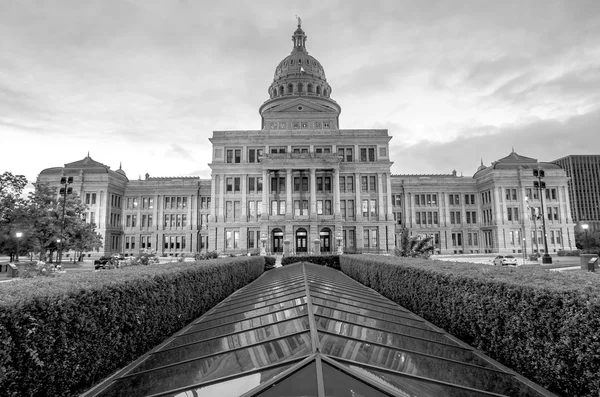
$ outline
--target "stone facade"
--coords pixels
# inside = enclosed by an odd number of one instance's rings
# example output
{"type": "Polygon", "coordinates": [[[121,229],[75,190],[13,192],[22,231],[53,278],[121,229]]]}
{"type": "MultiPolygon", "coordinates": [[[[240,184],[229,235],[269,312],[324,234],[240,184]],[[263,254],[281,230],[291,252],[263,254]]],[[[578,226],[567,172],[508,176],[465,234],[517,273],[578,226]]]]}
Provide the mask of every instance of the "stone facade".
{"type": "Polygon", "coordinates": [[[574,247],[573,224],[570,216],[568,178],[561,167],[512,153],[487,167],[481,165],[473,177],[456,176],[456,172],[446,175],[392,175],[388,131],[383,129],[340,129],[341,106],[331,98],[332,88],[327,82],[323,66],[306,51],[306,36],[300,25],[292,36],[293,50],[276,68],[273,81],[267,89],[269,98],[259,107],[261,130],[214,131],[210,141],[212,145],[211,180],[192,177],[157,178],[148,176],[142,180],[129,180],[123,170],[112,171],[109,167],[90,158],[42,171],[37,181],[60,188],[60,176],[74,176],[74,190],[89,206],[88,221],[95,222],[106,243],[101,253],[120,252],[130,255],[144,248],[154,249],[163,255],[180,256],[208,250],[227,254],[274,253],[393,252],[401,231],[406,227],[411,234],[434,235],[437,253],[520,253],[535,248],[542,252],[540,218],[530,214],[546,216],[549,253],[574,247]],[[539,167],[546,171],[543,211],[538,192],[533,189],[533,170],[539,167]]]}

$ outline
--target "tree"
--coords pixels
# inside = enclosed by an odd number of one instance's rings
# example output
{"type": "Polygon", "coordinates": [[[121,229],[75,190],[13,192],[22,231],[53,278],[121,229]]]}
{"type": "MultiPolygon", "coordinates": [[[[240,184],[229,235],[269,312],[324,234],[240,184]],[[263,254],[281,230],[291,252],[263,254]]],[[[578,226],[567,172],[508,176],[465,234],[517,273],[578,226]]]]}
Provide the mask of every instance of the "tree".
{"type": "MultiPolygon", "coordinates": [[[[28,182],[25,176],[21,175],[14,175],[9,172],[4,172],[0,177],[0,253],[11,255],[11,260],[16,251],[17,242],[16,241],[16,231],[25,232],[26,225],[25,214],[26,200],[21,197],[24,189],[28,182]]],[[[19,248],[26,248],[26,245],[21,240],[19,248]]]]}
{"type": "Polygon", "coordinates": [[[86,223],[83,217],[87,209],[76,194],[68,194],[64,202],[62,196],[57,196],[56,189],[42,184],[37,184],[34,191],[29,195],[26,207],[25,216],[27,223],[27,248],[36,253],[40,253],[40,259],[45,260],[47,251],[52,259],[52,253],[58,250],[59,246],[57,239],[61,239],[63,250],[87,251],[99,248],[102,244],[101,236],[95,232],[95,225],[86,223]]]}
{"type": "Polygon", "coordinates": [[[410,236],[407,228],[402,230],[399,247],[396,248],[395,252],[396,256],[407,257],[423,257],[427,258],[434,252],[433,237],[431,236],[424,236],[420,235],[410,236]]]}

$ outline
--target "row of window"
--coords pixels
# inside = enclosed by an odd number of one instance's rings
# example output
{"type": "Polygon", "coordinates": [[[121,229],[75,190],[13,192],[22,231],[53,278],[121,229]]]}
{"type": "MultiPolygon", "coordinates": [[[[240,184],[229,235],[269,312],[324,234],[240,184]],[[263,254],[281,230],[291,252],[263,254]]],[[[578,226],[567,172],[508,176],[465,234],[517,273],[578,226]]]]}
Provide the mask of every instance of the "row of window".
{"type": "MultiPolygon", "coordinates": [[[[295,121],[290,124],[292,129],[309,129],[311,123],[308,121],[295,121]]],[[[287,122],[283,121],[271,121],[269,124],[270,129],[280,129],[287,130],[288,126],[287,122]]],[[[314,129],[330,129],[331,125],[329,121],[313,121],[312,124],[314,129]]]]}
{"type": "Polygon", "coordinates": [[[96,193],[86,193],[85,196],[85,203],[88,205],[95,205],[96,203],[96,197],[97,197],[96,193]]]}
{"type": "MultiPolygon", "coordinates": [[[[377,192],[377,175],[363,175],[361,178],[361,192],[377,192]]],[[[315,183],[317,192],[332,192],[332,176],[315,176],[315,183]]],[[[297,176],[293,178],[293,185],[292,187],[294,192],[306,192],[310,191],[309,184],[309,176],[297,176]]],[[[270,187],[272,193],[286,193],[286,177],[282,176],[272,176],[270,187]]],[[[241,192],[241,177],[227,177],[225,180],[225,191],[228,193],[237,193],[241,192]]],[[[354,192],[354,176],[339,176],[339,189],[341,193],[348,192],[354,192]]],[[[257,193],[263,191],[263,177],[258,177],[248,176],[248,193],[257,193]]],[[[211,200],[208,198],[208,205],[211,200]]]]}
{"type": "MultiPolygon", "coordinates": [[[[310,153],[310,146],[292,146],[289,148],[286,146],[277,147],[273,146],[269,148],[269,154],[286,154],[289,149],[291,153],[310,153]]],[[[363,162],[376,162],[376,146],[367,146],[358,148],[358,161],[363,162]]],[[[225,149],[225,162],[231,164],[242,163],[242,149],[225,149]]],[[[337,155],[342,157],[342,162],[354,162],[354,147],[349,146],[347,147],[337,147],[337,155]]],[[[264,148],[249,148],[247,152],[247,163],[258,163],[264,154],[264,148]]],[[[330,154],[334,151],[331,146],[313,147],[315,154],[330,154]]],[[[379,157],[387,157],[387,148],[381,147],[379,150],[379,157]]],[[[220,158],[222,149],[215,149],[215,157],[220,158]]]]}
{"type": "Polygon", "coordinates": [[[120,208],[121,208],[121,201],[122,197],[118,195],[112,194],[111,195],[111,207],[120,208]]]}

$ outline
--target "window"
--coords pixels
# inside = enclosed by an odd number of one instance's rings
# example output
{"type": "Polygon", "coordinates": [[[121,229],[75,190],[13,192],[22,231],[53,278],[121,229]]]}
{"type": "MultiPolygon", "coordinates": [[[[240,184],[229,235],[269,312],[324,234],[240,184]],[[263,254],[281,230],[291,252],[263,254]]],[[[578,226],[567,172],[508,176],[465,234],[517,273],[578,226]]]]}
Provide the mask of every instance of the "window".
{"type": "Polygon", "coordinates": [[[272,147],[271,146],[270,151],[271,154],[286,153],[287,149],[286,147],[272,147]]]}
{"type": "Polygon", "coordinates": [[[342,162],[352,162],[353,160],[353,148],[349,147],[338,147],[338,156],[342,156],[342,162]]]}
{"type": "Polygon", "coordinates": [[[370,202],[370,215],[371,217],[375,217],[376,216],[376,212],[377,202],[375,199],[371,199],[370,202]]]}
{"type": "Polygon", "coordinates": [[[348,218],[353,219],[355,216],[355,209],[354,200],[347,200],[347,212],[348,218]]]}
{"type": "Polygon", "coordinates": [[[361,176],[361,191],[363,192],[367,192],[368,190],[368,177],[366,176],[361,176]]]}
{"type": "Polygon", "coordinates": [[[248,177],[248,193],[261,192],[262,190],[262,178],[260,177],[248,177]]]}
{"type": "Polygon", "coordinates": [[[373,147],[361,147],[360,150],[360,161],[363,162],[374,162],[375,160],[375,148],[373,147]]]}
{"type": "Polygon", "coordinates": [[[354,192],[354,178],[353,176],[349,176],[348,178],[347,176],[347,191],[350,192],[354,192]]]}
{"type": "Polygon", "coordinates": [[[461,215],[460,211],[450,211],[450,216],[451,224],[461,224],[461,215]]]}
{"type": "Polygon", "coordinates": [[[260,161],[260,159],[263,155],[263,149],[249,149],[248,152],[248,162],[251,163],[256,163],[260,161]]]}
{"type": "Polygon", "coordinates": [[[457,246],[462,246],[462,233],[452,233],[452,246],[456,247],[457,246]]]}
{"type": "Polygon", "coordinates": [[[240,192],[240,177],[234,177],[234,192],[240,192]]]}
{"type": "Polygon", "coordinates": [[[345,183],[346,178],[344,176],[340,176],[339,179],[339,188],[340,192],[345,192],[346,188],[345,183]]]}
{"type": "Polygon", "coordinates": [[[449,204],[452,205],[456,205],[456,206],[460,205],[460,195],[458,194],[450,194],[449,197],[449,204]]]}
{"type": "Polygon", "coordinates": [[[473,194],[466,194],[464,195],[465,205],[475,205],[475,195],[473,194]]]}
{"type": "Polygon", "coordinates": [[[376,177],[374,176],[370,176],[369,179],[369,190],[373,192],[376,192],[377,190],[376,181],[376,177]]]}
{"type": "Polygon", "coordinates": [[[280,177],[274,176],[276,177],[271,177],[271,192],[276,193],[278,192],[281,193],[285,192],[285,177],[280,177]]]}

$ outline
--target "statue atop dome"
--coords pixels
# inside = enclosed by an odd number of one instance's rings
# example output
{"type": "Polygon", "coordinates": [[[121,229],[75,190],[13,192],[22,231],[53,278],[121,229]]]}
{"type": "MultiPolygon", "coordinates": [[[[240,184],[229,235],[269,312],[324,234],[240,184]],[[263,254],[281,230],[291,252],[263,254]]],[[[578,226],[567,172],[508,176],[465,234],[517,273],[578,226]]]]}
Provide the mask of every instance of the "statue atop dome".
{"type": "Polygon", "coordinates": [[[296,15],[296,17],[298,22],[298,26],[300,29],[302,22],[302,21],[300,17],[296,15]]]}

